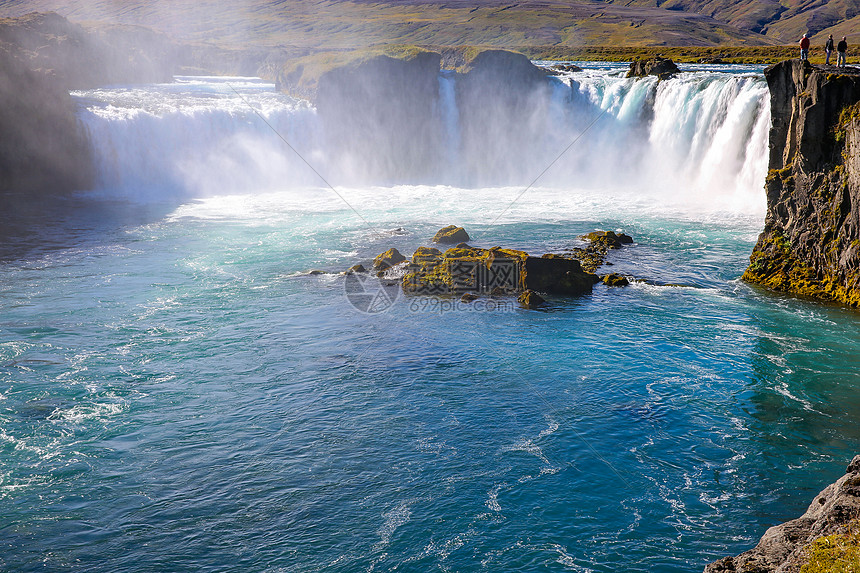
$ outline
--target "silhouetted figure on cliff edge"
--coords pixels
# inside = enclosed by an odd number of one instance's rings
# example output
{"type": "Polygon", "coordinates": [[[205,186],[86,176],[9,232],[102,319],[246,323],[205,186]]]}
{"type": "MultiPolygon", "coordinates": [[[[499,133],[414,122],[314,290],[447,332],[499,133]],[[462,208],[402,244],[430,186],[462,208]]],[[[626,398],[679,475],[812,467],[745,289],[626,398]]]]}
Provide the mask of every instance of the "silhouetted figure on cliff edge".
{"type": "Polygon", "coordinates": [[[838,67],[844,67],[846,64],[846,54],[848,47],[845,35],[837,45],[838,61],[838,67]]]}
{"type": "Polygon", "coordinates": [[[805,33],[800,41],[800,46],[801,50],[800,59],[803,60],[808,60],[808,55],[810,43],[810,39],[808,37],[805,33]]]}
{"type": "Polygon", "coordinates": [[[834,42],[832,34],[830,34],[826,42],[825,46],[826,60],[825,65],[830,65],[830,60],[832,53],[834,49],[834,42]]]}

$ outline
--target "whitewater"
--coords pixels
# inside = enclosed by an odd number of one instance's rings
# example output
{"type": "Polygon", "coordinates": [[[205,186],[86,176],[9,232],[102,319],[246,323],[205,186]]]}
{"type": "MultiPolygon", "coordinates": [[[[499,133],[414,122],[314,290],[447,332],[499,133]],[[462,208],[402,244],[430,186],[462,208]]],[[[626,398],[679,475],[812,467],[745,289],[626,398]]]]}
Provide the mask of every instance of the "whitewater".
{"type": "Polygon", "coordinates": [[[767,293],[739,281],[764,219],[770,113],[767,87],[759,67],[695,66],[669,80],[627,79],[620,64],[589,63],[553,78],[550,90],[531,99],[527,123],[513,127],[502,119],[484,134],[465,133],[455,74],[441,72],[431,123],[440,127],[442,146],[426,149],[431,165],[392,165],[380,133],[368,133],[363,149],[338,148],[314,104],[278,93],[272,84],[255,78],[178,77],[171,83],[72,92],[93,150],[96,184],[21,221],[6,221],[0,260],[0,505],[3,514],[0,570],[141,571],[700,571],[708,561],[752,547],[767,527],[800,515],[816,491],[840,475],[860,442],[858,378],[860,324],[847,309],[767,293]],[[363,313],[347,296],[343,271],[394,246],[408,255],[448,223],[465,226],[477,247],[501,245],[540,255],[582,245],[576,237],[594,230],[624,231],[636,242],[610,255],[609,271],[647,280],[623,288],[597,287],[589,297],[550,297],[543,311],[524,310],[505,297],[477,305],[443,305],[399,295],[383,312],[363,313]]]}

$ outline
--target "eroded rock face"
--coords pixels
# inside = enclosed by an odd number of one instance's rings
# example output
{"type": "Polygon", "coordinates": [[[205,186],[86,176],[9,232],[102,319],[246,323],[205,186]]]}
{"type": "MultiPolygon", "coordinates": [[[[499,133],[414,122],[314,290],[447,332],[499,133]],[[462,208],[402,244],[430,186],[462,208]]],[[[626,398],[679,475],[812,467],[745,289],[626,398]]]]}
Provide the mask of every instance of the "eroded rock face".
{"type": "Polygon", "coordinates": [[[796,519],[768,529],[755,548],[735,557],[727,557],[705,567],[705,573],[736,573],[745,572],[768,573],[798,573],[808,558],[803,550],[816,539],[835,533],[841,533],[846,525],[852,521],[860,518],[860,454],[850,463],[844,476],[818,494],[812,502],[804,515],[796,519]]]}
{"type": "Polygon", "coordinates": [[[424,51],[408,61],[381,55],[328,71],[319,78],[316,103],[333,156],[342,159],[336,170],[353,181],[384,179],[396,183],[429,177],[441,164],[445,133],[436,116],[439,94],[438,74],[440,69],[441,55],[424,51]]]}
{"type": "Polygon", "coordinates": [[[765,72],[771,94],[771,116],[769,170],[766,182],[768,208],[764,228],[750,258],[750,265],[743,276],[744,280],[779,291],[844,303],[855,307],[860,306],[860,123],[860,70],[844,68],[833,74],[833,69],[814,66],[807,61],[791,60],[769,67],[765,72]]]}

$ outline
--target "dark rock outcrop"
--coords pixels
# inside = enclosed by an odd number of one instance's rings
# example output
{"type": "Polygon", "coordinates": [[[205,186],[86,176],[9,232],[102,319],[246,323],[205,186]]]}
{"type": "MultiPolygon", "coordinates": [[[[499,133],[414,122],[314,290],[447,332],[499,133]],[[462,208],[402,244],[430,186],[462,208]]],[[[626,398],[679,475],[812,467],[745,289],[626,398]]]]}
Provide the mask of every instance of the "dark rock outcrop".
{"type": "Polygon", "coordinates": [[[674,62],[670,59],[658,56],[650,59],[637,59],[630,63],[630,68],[626,77],[630,78],[635,77],[643,77],[651,75],[657,76],[661,80],[668,79],[681,71],[674,62]]]}
{"type": "Polygon", "coordinates": [[[769,170],[765,186],[768,206],[764,228],[750,258],[750,265],[742,277],[747,281],[780,291],[860,306],[860,70],[813,66],[806,61],[789,60],[767,68],[765,74],[771,93],[771,117],[769,170]]]}
{"type": "Polygon", "coordinates": [[[744,572],[767,573],[798,573],[809,558],[808,547],[817,539],[830,535],[844,533],[849,523],[860,518],[860,456],[856,456],[848,466],[847,473],[816,496],[805,513],[799,518],[768,529],[755,548],[735,557],[726,557],[705,567],[705,573],[736,573],[744,572]]]}
{"type": "Polygon", "coordinates": [[[549,293],[569,295],[576,295],[591,292],[593,285],[599,280],[597,276],[584,270],[578,260],[556,256],[544,257],[528,257],[525,261],[525,277],[524,286],[528,289],[549,293]]]}

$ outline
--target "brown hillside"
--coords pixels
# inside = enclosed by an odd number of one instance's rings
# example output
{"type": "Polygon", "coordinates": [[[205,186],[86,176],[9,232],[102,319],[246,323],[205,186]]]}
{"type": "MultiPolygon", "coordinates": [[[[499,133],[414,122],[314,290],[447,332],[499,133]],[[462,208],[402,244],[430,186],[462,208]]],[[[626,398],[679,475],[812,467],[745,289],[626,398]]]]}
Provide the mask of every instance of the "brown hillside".
{"type": "Polygon", "coordinates": [[[354,48],[383,43],[428,45],[479,45],[505,47],[606,45],[669,46],[769,45],[776,43],[773,37],[714,17],[704,11],[667,9],[664,2],[628,0],[619,3],[585,0],[569,2],[550,0],[512,3],[493,0],[470,2],[459,0],[431,0],[385,1],[293,0],[286,2],[251,0],[236,2],[204,0],[0,0],[0,16],[18,16],[31,11],[53,10],[75,21],[103,21],[148,26],[184,41],[216,43],[222,46],[277,45],[317,48],[354,48]]]}

